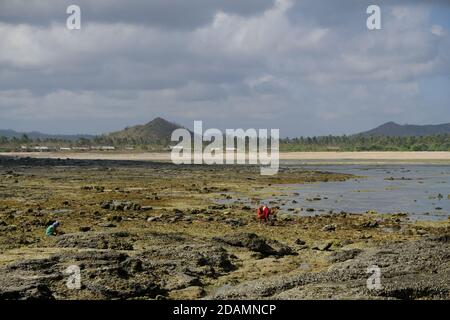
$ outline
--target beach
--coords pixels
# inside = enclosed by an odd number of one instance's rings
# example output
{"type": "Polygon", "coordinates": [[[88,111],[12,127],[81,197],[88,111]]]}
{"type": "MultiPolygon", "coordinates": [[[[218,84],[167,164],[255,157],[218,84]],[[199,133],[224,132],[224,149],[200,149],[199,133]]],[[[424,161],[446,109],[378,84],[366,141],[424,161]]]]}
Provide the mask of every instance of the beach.
{"type": "MultiPolygon", "coordinates": [[[[449,239],[450,221],[442,210],[438,211],[442,219],[415,219],[407,212],[356,211],[324,208],[319,204],[334,200],[326,193],[308,195],[297,188],[319,185],[348,184],[358,186],[364,178],[347,172],[346,166],[340,172],[300,165],[282,165],[276,176],[261,176],[256,166],[176,165],[162,161],[96,160],[68,159],[56,155],[54,159],[0,156],[0,297],[14,299],[319,299],[448,299],[450,295],[450,243],[449,239]],[[381,289],[373,290],[367,287],[368,268],[374,265],[381,267],[381,289]],[[80,269],[81,286],[77,291],[66,287],[68,267],[80,269]],[[264,202],[276,211],[268,222],[262,223],[256,219],[256,207],[264,202]],[[61,222],[57,236],[45,236],[45,228],[56,221],[61,222]]],[[[392,183],[397,183],[397,174],[385,173],[386,179],[393,175],[392,183]]],[[[448,201],[449,194],[438,201],[448,201]]],[[[96,159],[99,155],[85,154],[96,159]]]]}
{"type": "MultiPolygon", "coordinates": [[[[388,151],[386,152],[281,152],[279,155],[280,160],[296,160],[334,161],[357,161],[386,162],[390,161],[405,162],[419,162],[423,161],[450,162],[450,152],[392,152],[388,151]]],[[[27,157],[40,158],[63,159],[70,158],[68,159],[92,160],[96,159],[103,160],[125,160],[148,161],[170,161],[171,157],[171,152],[2,152],[0,156],[27,157]]]]}

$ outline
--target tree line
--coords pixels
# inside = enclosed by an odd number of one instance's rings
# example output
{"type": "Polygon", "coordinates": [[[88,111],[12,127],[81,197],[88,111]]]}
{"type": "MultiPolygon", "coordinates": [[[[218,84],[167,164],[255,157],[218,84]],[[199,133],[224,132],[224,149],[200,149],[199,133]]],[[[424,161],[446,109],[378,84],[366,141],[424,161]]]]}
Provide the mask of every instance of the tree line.
{"type": "MultiPolygon", "coordinates": [[[[438,134],[440,135],[420,136],[410,136],[406,137],[398,136],[366,136],[362,135],[340,136],[328,136],[285,138],[280,139],[280,151],[450,151],[450,134],[438,134]]],[[[118,138],[99,136],[92,139],[82,138],[72,141],[52,138],[40,139],[33,139],[24,134],[24,136],[9,138],[0,135],[0,147],[4,150],[14,150],[24,146],[44,145],[50,147],[89,147],[101,145],[113,146],[119,148],[132,147],[138,150],[149,150],[166,149],[171,141],[164,139],[150,142],[145,139],[122,138],[118,138]]]]}
{"type": "Polygon", "coordinates": [[[439,135],[421,136],[366,136],[362,135],[342,136],[324,136],[314,137],[286,138],[280,140],[280,150],[283,151],[450,151],[450,134],[437,134],[439,135]]]}

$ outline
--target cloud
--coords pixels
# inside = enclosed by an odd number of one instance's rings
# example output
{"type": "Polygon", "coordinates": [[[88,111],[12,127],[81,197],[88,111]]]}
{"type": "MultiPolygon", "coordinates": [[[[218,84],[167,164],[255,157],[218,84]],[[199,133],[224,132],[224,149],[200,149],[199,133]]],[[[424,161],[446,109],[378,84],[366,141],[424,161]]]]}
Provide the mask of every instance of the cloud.
{"type": "Polygon", "coordinates": [[[439,25],[433,25],[431,28],[431,33],[437,36],[444,36],[446,34],[443,27],[439,25]]]}
{"type": "Polygon", "coordinates": [[[155,116],[163,116],[189,126],[193,119],[203,119],[212,126],[223,127],[237,126],[248,127],[261,125],[281,128],[281,135],[352,133],[389,120],[402,122],[441,121],[450,114],[444,107],[449,101],[432,99],[433,96],[446,97],[437,89],[446,86],[426,86],[433,81],[449,82],[449,37],[445,26],[433,20],[432,11],[448,7],[440,2],[427,3],[400,1],[382,2],[382,30],[368,31],[365,26],[366,14],[364,1],[318,3],[311,0],[241,1],[185,0],[169,1],[107,1],[80,1],[83,22],[81,31],[70,31],[65,28],[64,2],[0,0],[0,115],[0,127],[11,126],[47,131],[76,132],[103,132],[146,121],[155,116]]]}
{"type": "Polygon", "coordinates": [[[69,5],[76,4],[82,9],[83,20],[87,23],[124,23],[146,25],[164,28],[174,29],[191,30],[209,23],[217,11],[221,11],[246,16],[254,15],[262,12],[273,5],[273,0],[182,0],[129,0],[125,2],[121,0],[80,0],[76,1],[68,0],[0,0],[0,20],[8,23],[46,26],[56,23],[64,23],[67,17],[66,9],[69,5]]]}

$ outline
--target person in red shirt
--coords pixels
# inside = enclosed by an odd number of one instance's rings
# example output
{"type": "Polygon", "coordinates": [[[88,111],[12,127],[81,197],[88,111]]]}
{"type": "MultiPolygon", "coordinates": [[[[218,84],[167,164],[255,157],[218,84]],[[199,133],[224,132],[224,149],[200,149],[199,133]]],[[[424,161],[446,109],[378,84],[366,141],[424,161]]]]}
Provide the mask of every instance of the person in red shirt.
{"type": "Polygon", "coordinates": [[[257,218],[261,223],[264,222],[268,221],[270,215],[273,214],[273,210],[266,206],[267,205],[261,205],[257,210],[257,218]]]}

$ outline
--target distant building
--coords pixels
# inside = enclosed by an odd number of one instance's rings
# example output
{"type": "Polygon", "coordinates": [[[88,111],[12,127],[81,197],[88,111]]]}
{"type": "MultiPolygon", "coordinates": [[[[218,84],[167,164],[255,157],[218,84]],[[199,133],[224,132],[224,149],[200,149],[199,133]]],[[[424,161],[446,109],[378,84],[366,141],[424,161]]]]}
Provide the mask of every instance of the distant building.
{"type": "Polygon", "coordinates": [[[100,150],[107,151],[115,150],[115,147],[113,146],[102,146],[101,145],[100,150]]]}
{"type": "Polygon", "coordinates": [[[113,150],[117,149],[113,146],[91,146],[90,149],[93,150],[107,151],[112,150],[113,150]]]}

